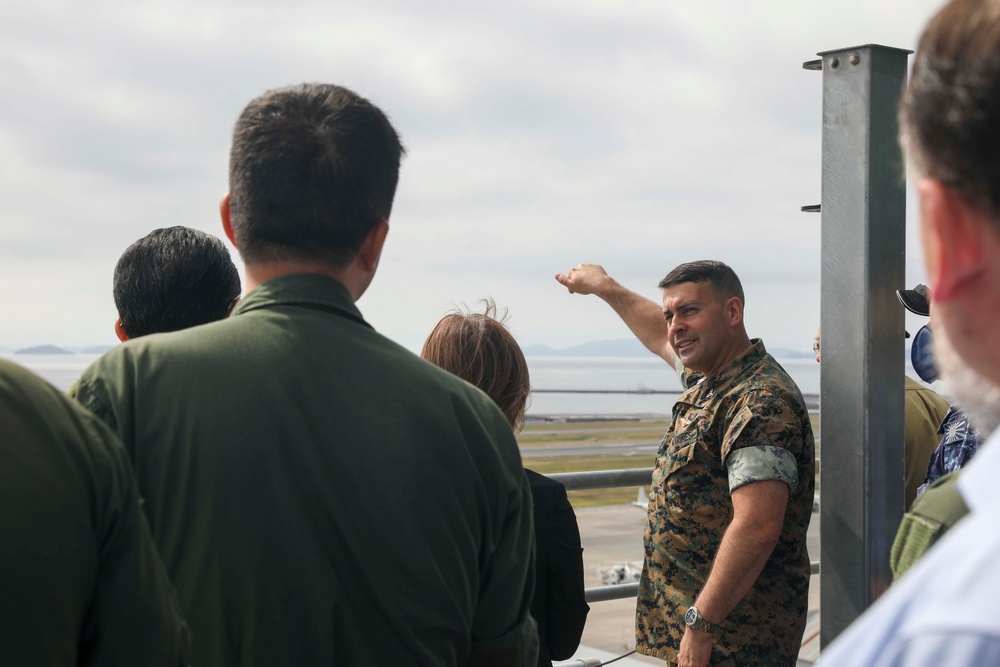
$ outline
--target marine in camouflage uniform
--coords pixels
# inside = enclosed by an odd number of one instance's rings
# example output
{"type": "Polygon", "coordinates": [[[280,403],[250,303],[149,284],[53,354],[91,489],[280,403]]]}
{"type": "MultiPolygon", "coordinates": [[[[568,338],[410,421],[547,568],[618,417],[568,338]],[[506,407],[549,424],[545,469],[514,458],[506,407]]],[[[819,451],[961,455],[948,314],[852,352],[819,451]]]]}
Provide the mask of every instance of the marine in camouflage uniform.
{"type": "Polygon", "coordinates": [[[685,626],[683,616],[704,587],[723,536],[734,515],[730,492],[743,485],[757,481],[778,480],[788,483],[789,495],[781,537],[754,585],[721,624],[713,646],[711,665],[795,665],[805,624],[810,568],[805,539],[814,499],[815,455],[810,419],[803,398],[793,380],[767,352],[758,338],[751,348],[709,376],[681,373],[687,389],[673,407],[673,422],[660,445],[651,489],[644,540],[645,560],[637,601],[636,624],[637,651],[669,661],[676,661],[685,626]]]}

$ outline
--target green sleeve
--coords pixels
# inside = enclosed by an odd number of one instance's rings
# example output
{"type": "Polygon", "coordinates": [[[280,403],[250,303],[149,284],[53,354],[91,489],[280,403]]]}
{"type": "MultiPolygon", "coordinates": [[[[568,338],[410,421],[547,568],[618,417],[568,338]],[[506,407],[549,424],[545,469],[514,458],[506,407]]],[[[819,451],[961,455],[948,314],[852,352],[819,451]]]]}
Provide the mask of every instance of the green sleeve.
{"type": "Polygon", "coordinates": [[[483,664],[519,664],[527,666],[536,664],[539,644],[536,623],[529,613],[534,587],[534,536],[532,502],[529,484],[522,470],[518,497],[513,498],[505,517],[499,538],[485,568],[480,574],[482,583],[480,590],[477,612],[473,621],[473,652],[483,664]]]}
{"type": "Polygon", "coordinates": [[[133,664],[173,666],[185,664],[190,640],[188,629],[181,617],[176,595],[157,552],[141,506],[133,473],[126,454],[111,432],[95,420],[86,421],[95,444],[95,478],[98,488],[97,534],[99,561],[94,592],[81,637],[81,665],[116,665],[133,664]]]}

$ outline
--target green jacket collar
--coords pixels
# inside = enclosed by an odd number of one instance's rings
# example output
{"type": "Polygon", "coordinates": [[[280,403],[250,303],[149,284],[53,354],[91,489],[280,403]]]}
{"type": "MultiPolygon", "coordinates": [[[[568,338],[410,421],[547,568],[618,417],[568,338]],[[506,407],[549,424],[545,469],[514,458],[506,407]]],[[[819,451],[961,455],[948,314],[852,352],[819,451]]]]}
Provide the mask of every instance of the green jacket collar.
{"type": "Polygon", "coordinates": [[[343,284],[332,278],[317,274],[289,274],[272,279],[252,290],[244,296],[234,309],[230,317],[238,316],[254,310],[282,306],[296,306],[327,311],[333,314],[349,318],[370,327],[356,306],[351,295],[343,284]]]}

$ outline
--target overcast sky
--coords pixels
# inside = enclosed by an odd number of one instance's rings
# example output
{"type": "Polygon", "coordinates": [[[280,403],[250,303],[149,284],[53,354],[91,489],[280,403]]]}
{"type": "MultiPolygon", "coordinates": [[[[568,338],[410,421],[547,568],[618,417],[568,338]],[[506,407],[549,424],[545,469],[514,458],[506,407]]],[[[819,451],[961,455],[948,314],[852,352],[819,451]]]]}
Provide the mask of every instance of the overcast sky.
{"type": "MultiPolygon", "coordinates": [[[[522,344],[574,345],[585,341],[628,337],[626,327],[595,297],[569,296],[552,276],[581,262],[599,262],[623,284],[658,300],[657,280],[679,262],[710,257],[728,262],[742,278],[747,295],[747,329],[772,347],[809,348],[819,319],[820,216],[798,210],[820,200],[821,74],[800,68],[819,51],[870,43],[913,49],[922,26],[941,2],[928,0],[592,1],[419,2],[229,3],[176,1],[160,6],[138,2],[5,3],[0,10],[0,306],[0,346],[113,344],[112,269],[124,247],[155,228],[183,224],[222,236],[217,205],[226,188],[229,134],[244,104],[266,89],[304,81],[338,82],[369,98],[389,115],[408,148],[380,272],[358,306],[377,329],[414,350],[446,310],[490,295],[510,312],[510,325],[522,344]]],[[[907,283],[923,280],[912,204],[908,211],[907,283]]]]}

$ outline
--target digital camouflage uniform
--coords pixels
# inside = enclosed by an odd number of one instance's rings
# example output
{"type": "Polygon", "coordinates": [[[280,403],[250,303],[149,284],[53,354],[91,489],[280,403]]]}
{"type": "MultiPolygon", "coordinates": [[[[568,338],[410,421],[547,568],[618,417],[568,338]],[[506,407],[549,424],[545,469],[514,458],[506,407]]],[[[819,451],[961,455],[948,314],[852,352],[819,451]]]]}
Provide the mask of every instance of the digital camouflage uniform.
{"type": "Polygon", "coordinates": [[[637,601],[636,630],[637,652],[675,662],[684,628],[683,615],[706,583],[723,535],[733,516],[731,490],[753,481],[780,480],[789,484],[790,492],[781,537],[756,582],[723,622],[714,642],[711,665],[795,665],[805,624],[810,569],[805,537],[814,501],[814,443],[809,416],[803,398],[793,380],[768,353],[757,338],[749,350],[707,378],[701,374],[681,375],[687,389],[673,407],[673,423],[660,444],[650,495],[644,540],[645,560],[637,601]]]}
{"type": "Polygon", "coordinates": [[[937,432],[941,439],[929,461],[924,482],[917,491],[918,496],[934,482],[943,476],[959,470],[969,462],[978,450],[983,440],[981,434],[970,424],[968,415],[952,405],[941,422],[937,432]]]}

